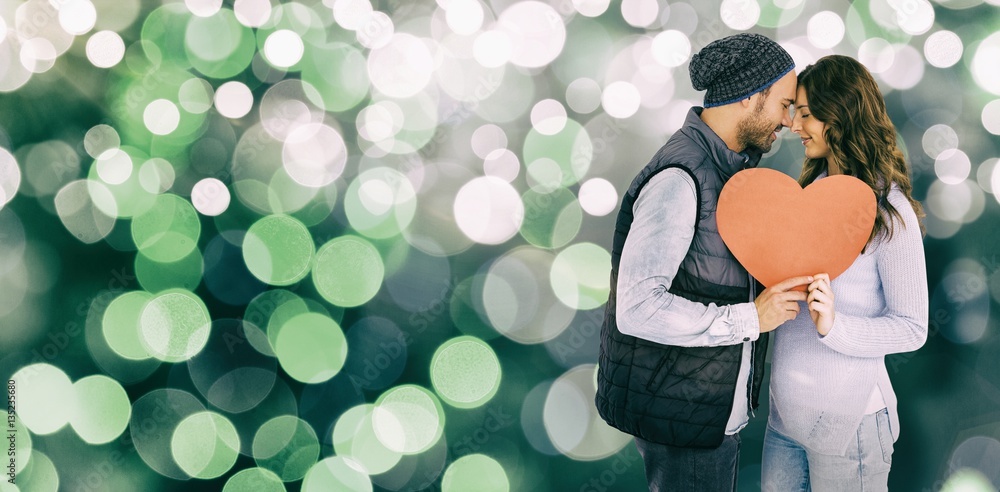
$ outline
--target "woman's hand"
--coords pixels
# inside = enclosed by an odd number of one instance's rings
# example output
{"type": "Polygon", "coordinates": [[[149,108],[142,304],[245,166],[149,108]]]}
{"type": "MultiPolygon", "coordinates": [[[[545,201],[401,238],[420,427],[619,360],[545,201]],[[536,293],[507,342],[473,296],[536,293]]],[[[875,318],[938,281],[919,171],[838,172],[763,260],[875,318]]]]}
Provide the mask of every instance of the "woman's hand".
{"type": "Polygon", "coordinates": [[[815,280],[807,286],[807,290],[808,294],[807,299],[807,303],[810,314],[819,334],[824,336],[828,334],[833,325],[835,316],[834,303],[834,294],[831,287],[829,275],[824,273],[813,276],[815,280]]]}

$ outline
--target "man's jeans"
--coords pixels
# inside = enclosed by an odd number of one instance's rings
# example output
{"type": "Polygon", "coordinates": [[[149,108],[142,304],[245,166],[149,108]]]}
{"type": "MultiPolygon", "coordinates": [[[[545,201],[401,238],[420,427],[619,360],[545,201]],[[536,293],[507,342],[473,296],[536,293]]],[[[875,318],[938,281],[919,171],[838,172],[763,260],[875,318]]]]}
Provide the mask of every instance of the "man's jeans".
{"type": "Polygon", "coordinates": [[[737,434],[725,436],[721,445],[715,449],[683,448],[649,442],[636,437],[635,442],[644,462],[646,475],[650,492],[685,491],[712,492],[730,492],[736,490],[740,438],[737,434]]]}
{"type": "Polygon", "coordinates": [[[865,416],[845,456],[826,455],[808,451],[793,440],[777,432],[768,424],[765,434],[762,461],[762,491],[767,492],[789,492],[804,491],[821,492],[886,491],[893,447],[887,410],[883,410],[865,416]]]}

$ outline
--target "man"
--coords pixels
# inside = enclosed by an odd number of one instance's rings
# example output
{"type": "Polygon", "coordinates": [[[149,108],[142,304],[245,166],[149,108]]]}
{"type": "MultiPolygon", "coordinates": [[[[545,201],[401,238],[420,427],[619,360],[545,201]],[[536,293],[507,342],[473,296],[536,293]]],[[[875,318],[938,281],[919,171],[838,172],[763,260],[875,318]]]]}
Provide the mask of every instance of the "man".
{"type": "Polygon", "coordinates": [[[762,154],[770,149],[782,128],[791,125],[789,110],[797,92],[793,61],[786,51],[769,38],[754,34],[740,34],[714,41],[691,59],[689,70],[694,89],[707,90],[703,107],[692,108],[685,122],[636,177],[625,195],[618,215],[612,253],[611,290],[603,324],[596,402],[600,414],[611,425],[634,436],[643,459],[650,490],[708,491],[735,490],[739,445],[738,432],[748,423],[748,412],[757,406],[769,331],[795,316],[806,295],[791,288],[809,283],[810,277],[792,278],[763,291],[725,246],[717,230],[715,212],[720,191],[727,180],[739,170],[757,165],[762,154]]]}

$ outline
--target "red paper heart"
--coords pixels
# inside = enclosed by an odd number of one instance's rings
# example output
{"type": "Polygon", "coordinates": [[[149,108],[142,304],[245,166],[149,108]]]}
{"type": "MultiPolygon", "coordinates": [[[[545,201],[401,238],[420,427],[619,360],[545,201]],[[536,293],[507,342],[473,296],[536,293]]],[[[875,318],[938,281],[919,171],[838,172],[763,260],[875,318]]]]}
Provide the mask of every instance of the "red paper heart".
{"type": "Polygon", "coordinates": [[[779,171],[763,168],[739,171],[727,182],[720,194],[717,212],[717,222],[719,233],[732,253],[749,272],[767,288],[790,277],[828,273],[832,280],[850,267],[864,247],[871,233],[876,213],[876,200],[872,189],[859,179],[845,175],[829,176],[818,180],[803,189],[795,180],[779,171]]]}

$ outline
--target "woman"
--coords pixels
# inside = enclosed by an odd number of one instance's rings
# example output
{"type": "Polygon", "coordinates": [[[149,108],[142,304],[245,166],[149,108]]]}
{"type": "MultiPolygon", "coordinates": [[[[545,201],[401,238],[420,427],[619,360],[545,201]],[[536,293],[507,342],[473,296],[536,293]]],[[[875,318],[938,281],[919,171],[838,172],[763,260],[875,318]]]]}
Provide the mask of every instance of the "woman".
{"type": "Polygon", "coordinates": [[[922,346],[927,337],[928,297],[921,225],[922,207],[912,197],[906,162],[896,143],[896,133],[876,83],[863,65],[848,56],[826,56],[800,73],[792,128],[802,139],[806,157],[799,183],[804,186],[827,175],[846,174],[862,180],[874,190],[878,205],[875,224],[865,248],[848,270],[831,283],[827,274],[814,275],[815,281],[808,286],[807,308],[776,330],[770,387],[770,412],[764,445],[762,469],[764,491],[857,491],[886,490],[893,446],[899,431],[896,400],[883,358],[888,354],[912,351],[922,346]]]}

